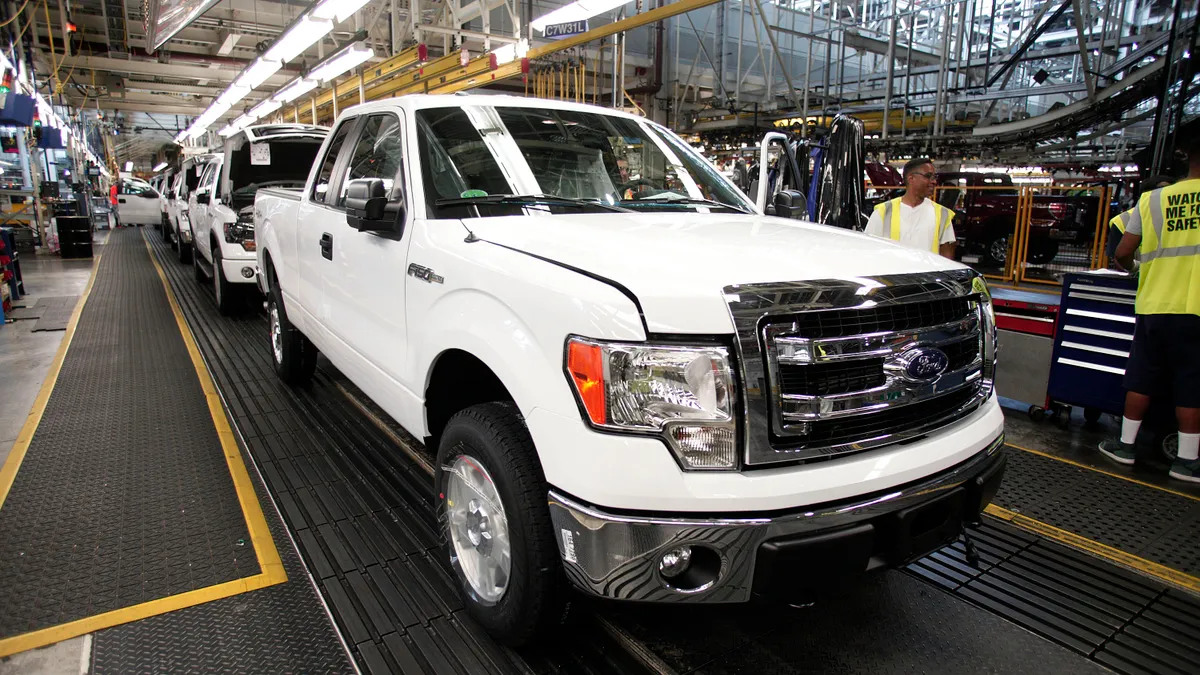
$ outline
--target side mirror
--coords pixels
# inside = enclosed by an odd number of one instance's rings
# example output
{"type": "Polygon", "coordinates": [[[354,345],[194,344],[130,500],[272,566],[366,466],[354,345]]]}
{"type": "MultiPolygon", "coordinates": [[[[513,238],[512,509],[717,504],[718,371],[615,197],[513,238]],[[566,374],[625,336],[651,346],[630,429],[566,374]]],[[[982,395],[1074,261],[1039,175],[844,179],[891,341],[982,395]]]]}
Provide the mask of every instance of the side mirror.
{"type": "Polygon", "coordinates": [[[807,200],[805,196],[802,192],[794,190],[784,190],[774,195],[773,202],[775,215],[779,217],[798,219],[807,219],[808,215],[807,210],[807,200]]]}
{"type": "Polygon", "coordinates": [[[210,196],[207,191],[196,191],[196,202],[199,204],[210,204],[210,196]]]}
{"type": "Polygon", "coordinates": [[[345,201],[347,224],[360,231],[385,232],[394,231],[401,220],[403,209],[403,199],[398,199],[389,203],[383,180],[378,178],[352,180],[348,186],[345,201]]]}

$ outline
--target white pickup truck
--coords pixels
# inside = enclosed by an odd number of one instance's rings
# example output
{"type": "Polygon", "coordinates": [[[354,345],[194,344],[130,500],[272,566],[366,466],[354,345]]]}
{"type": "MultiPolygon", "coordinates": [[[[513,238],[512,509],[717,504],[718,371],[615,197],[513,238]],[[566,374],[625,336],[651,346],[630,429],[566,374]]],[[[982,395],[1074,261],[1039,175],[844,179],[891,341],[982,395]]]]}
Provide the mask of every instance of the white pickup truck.
{"type": "MultiPolygon", "coordinates": [[[[633,601],[726,603],[789,595],[921,556],[959,535],[996,493],[1003,471],[1003,420],[993,389],[995,334],[989,291],[979,274],[941,257],[843,230],[767,215],[671,131],[638,117],[583,105],[507,96],[403,96],[346,109],[327,139],[303,190],[260,189],[254,207],[261,289],[267,294],[271,345],[278,375],[294,384],[310,378],[319,351],[436,455],[436,491],[446,535],[446,554],[472,614],[500,640],[521,644],[561,619],[570,585],[601,597],[633,601]]],[[[791,194],[780,194],[774,211],[786,213],[791,194]]]]}
{"type": "Polygon", "coordinates": [[[256,276],[255,233],[252,213],[256,193],[260,188],[270,186],[302,186],[328,129],[324,127],[298,124],[270,124],[247,127],[226,138],[223,153],[210,161],[190,202],[188,211],[193,237],[193,263],[196,281],[212,284],[217,307],[222,314],[229,314],[237,309],[243,292],[253,290],[256,276]]]}

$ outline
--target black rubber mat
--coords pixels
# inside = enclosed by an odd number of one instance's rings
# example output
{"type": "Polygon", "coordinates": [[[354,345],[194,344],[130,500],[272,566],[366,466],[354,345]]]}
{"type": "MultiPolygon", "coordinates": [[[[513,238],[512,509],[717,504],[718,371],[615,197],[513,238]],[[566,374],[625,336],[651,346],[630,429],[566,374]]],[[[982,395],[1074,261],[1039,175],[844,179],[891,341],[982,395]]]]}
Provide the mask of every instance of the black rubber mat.
{"type": "Polygon", "coordinates": [[[159,279],[137,230],[128,230],[111,237],[51,397],[0,514],[0,637],[8,637],[160,598],[258,574],[260,569],[229,471],[200,386],[159,279]]]}
{"type": "Polygon", "coordinates": [[[498,646],[466,616],[443,558],[433,511],[432,481],[338,391],[324,362],[312,387],[297,390],[278,381],[271,364],[266,323],[260,311],[249,311],[238,317],[222,317],[216,311],[210,289],[196,284],[190,269],[176,262],[156,235],[150,237],[237,426],[311,572],[358,665],[367,672],[443,673],[628,672],[637,667],[607,640],[591,635],[520,655],[498,646]]]}
{"type": "Polygon", "coordinates": [[[1200,575],[1200,501],[1012,448],[1008,453],[1009,461],[1005,479],[995,501],[997,505],[1059,528],[1192,575],[1200,575]]]}
{"type": "Polygon", "coordinates": [[[1152,579],[992,520],[973,534],[982,557],[978,569],[969,565],[961,542],[909,566],[909,572],[934,583],[1017,624],[1123,673],[1170,672],[1172,665],[1187,673],[1200,672],[1200,654],[1195,637],[1200,626],[1200,598],[1169,588],[1152,579]]]}
{"type": "MultiPolygon", "coordinates": [[[[130,673],[202,673],[225,672],[265,673],[353,673],[355,669],[304,567],[257,472],[242,446],[242,455],[284,567],[288,582],[100,631],[93,639],[92,672],[98,675],[130,673]]],[[[147,232],[149,239],[158,236],[147,232]]]]}
{"type": "Polygon", "coordinates": [[[810,607],[744,606],[684,608],[674,607],[613,607],[609,615],[680,673],[869,673],[1099,673],[1104,669],[987,612],[983,612],[941,590],[905,574],[893,570],[819,600],[810,607]]]}

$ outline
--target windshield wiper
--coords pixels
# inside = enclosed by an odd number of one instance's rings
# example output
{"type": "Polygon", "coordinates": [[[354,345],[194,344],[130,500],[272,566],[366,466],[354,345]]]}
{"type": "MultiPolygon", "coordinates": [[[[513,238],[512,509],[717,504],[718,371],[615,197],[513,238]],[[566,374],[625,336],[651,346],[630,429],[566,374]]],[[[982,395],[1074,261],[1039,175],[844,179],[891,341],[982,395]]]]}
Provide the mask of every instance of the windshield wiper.
{"type": "Polygon", "coordinates": [[[698,205],[729,209],[750,215],[752,212],[734,205],[712,200],[698,198],[678,197],[667,197],[659,198],[651,197],[651,198],[632,200],[622,200],[620,204],[631,206],[643,204],[665,204],[698,205]]]}
{"type": "Polygon", "coordinates": [[[440,199],[435,202],[436,207],[489,204],[510,204],[515,205],[542,204],[552,206],[557,206],[581,208],[597,208],[614,212],[632,212],[628,209],[594,200],[571,198],[548,195],[514,195],[496,194],[481,196],[440,199]]]}

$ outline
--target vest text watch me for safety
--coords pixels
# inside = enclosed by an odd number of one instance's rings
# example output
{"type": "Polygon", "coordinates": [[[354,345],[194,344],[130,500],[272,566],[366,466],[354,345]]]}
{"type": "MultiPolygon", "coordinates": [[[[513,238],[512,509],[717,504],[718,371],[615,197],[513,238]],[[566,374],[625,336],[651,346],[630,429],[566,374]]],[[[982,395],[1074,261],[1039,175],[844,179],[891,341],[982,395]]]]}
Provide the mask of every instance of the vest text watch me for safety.
{"type": "MultiPolygon", "coordinates": [[[[897,198],[878,204],[874,207],[875,211],[880,213],[882,221],[889,234],[889,238],[894,241],[899,242],[901,238],[901,217],[900,217],[902,198],[897,198]]],[[[934,253],[938,253],[940,248],[940,242],[955,213],[954,211],[932,200],[937,226],[933,235],[930,250],[934,253]]]]}
{"type": "Polygon", "coordinates": [[[1143,231],[1140,246],[1141,268],[1136,308],[1137,314],[1200,314],[1200,178],[1184,181],[1144,194],[1138,202],[1143,231]]]}

